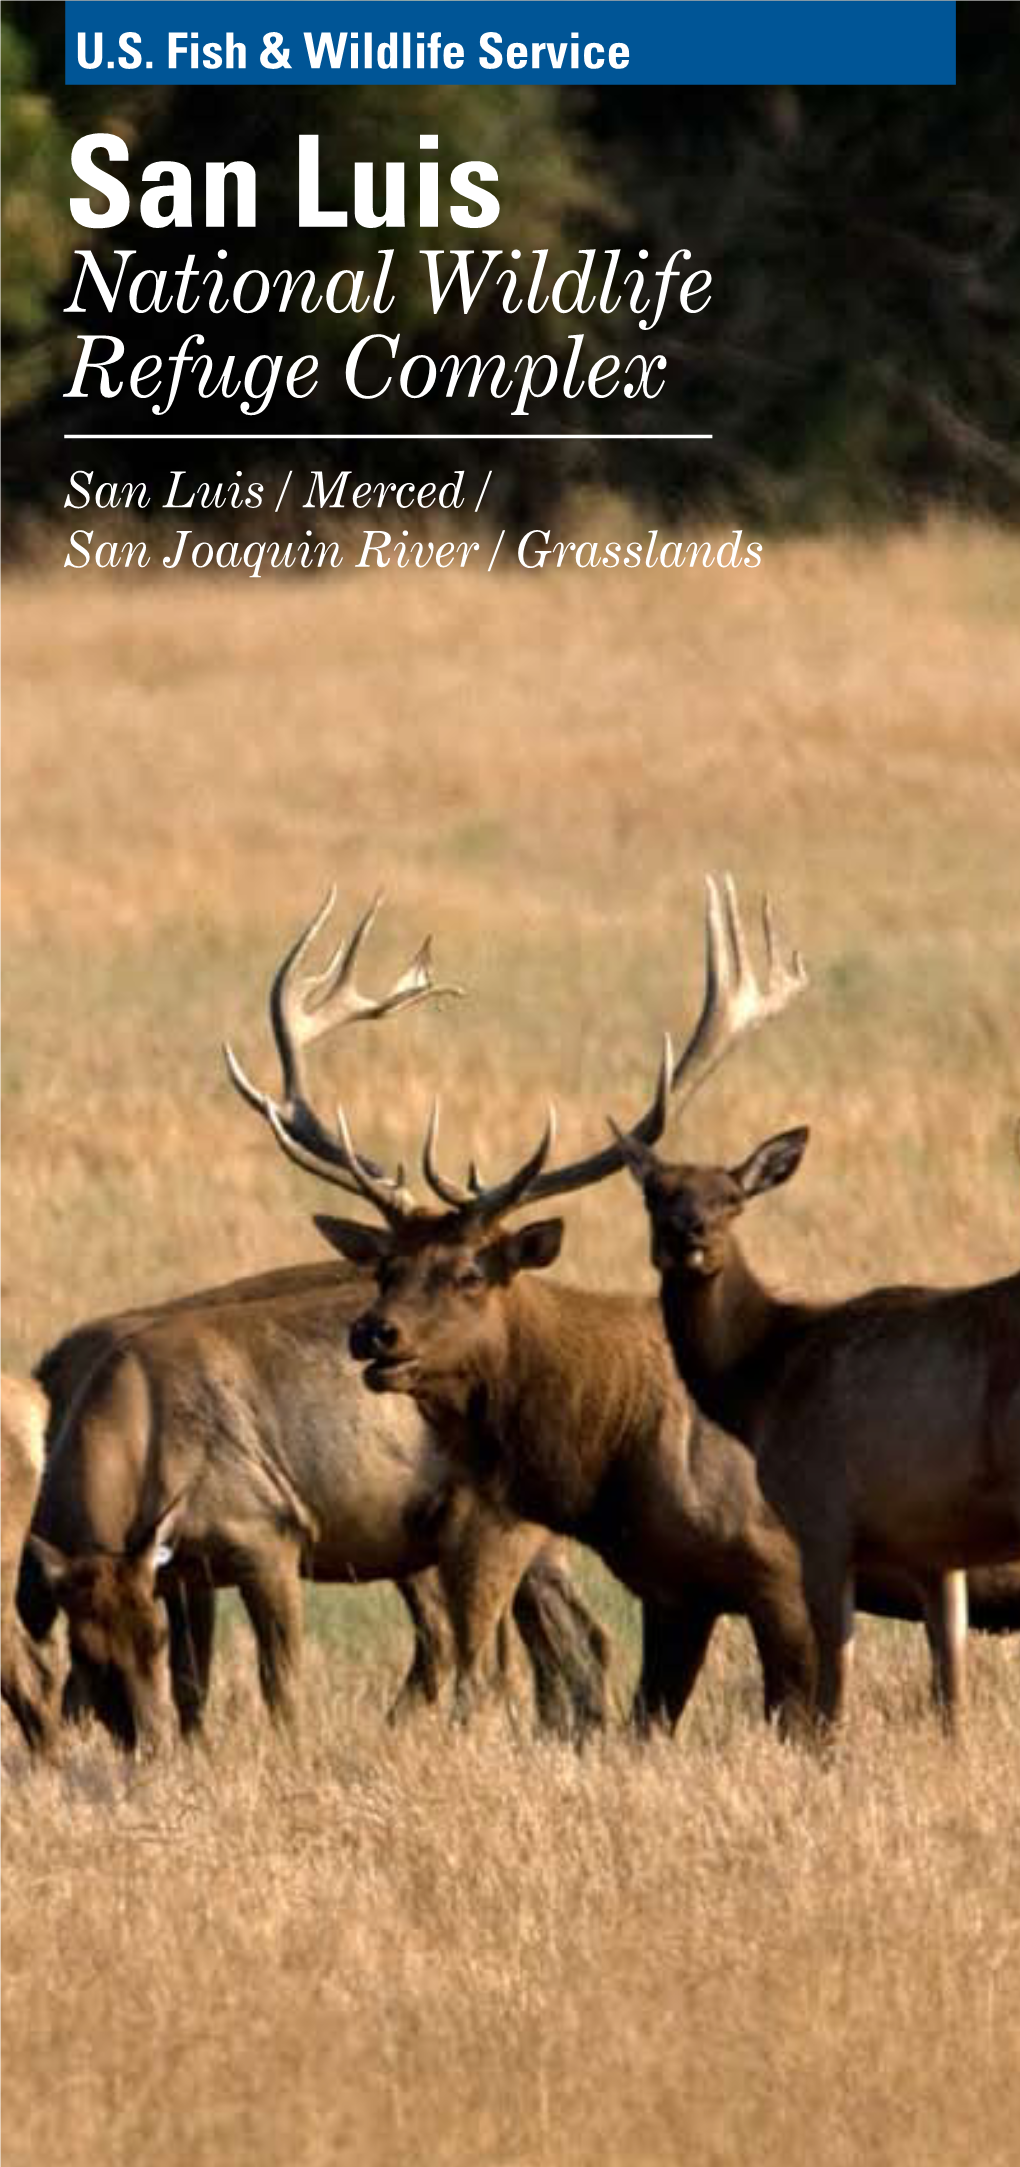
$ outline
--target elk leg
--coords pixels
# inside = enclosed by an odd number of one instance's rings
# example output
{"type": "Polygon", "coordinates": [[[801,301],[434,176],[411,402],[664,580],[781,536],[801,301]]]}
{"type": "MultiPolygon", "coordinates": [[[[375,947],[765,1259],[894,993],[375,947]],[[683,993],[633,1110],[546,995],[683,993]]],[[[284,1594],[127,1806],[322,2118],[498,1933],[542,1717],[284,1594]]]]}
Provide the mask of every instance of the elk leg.
{"type": "Polygon", "coordinates": [[[765,1721],[775,1724],[780,1736],[786,1740],[803,1737],[810,1727],[815,1695],[815,1656],[810,1623],[806,1612],[792,1613],[790,1603],[774,1600],[748,1614],[762,1673],[765,1721]]]}
{"type": "Polygon", "coordinates": [[[449,1616],[439,1579],[433,1571],[427,1571],[396,1584],[409,1613],[414,1634],[414,1656],[389,1715],[390,1722],[397,1722],[424,1702],[433,1705],[437,1702],[444,1677],[452,1671],[453,1661],[449,1638],[449,1616]]]}
{"type": "Polygon", "coordinates": [[[556,1736],[580,1740],[606,1724],[608,1713],[608,1671],[611,1645],[607,1634],[586,1606],[553,1549],[548,1544],[538,1552],[522,1576],[513,1599],[513,1615],[532,1667],[538,1725],[556,1736]]]}
{"type": "Polygon", "coordinates": [[[61,1716],[64,1723],[73,1725],[84,1724],[88,1717],[97,1712],[89,1685],[78,1663],[73,1659],[66,1674],[61,1697],[61,1716]]]}
{"type": "Polygon", "coordinates": [[[648,1737],[654,1729],[673,1730],[688,1701],[702,1667],[719,1613],[716,1605],[689,1597],[681,1606],[666,1607],[645,1601],[642,1613],[643,1665],[630,1720],[640,1736],[648,1737]]]}
{"type": "Polygon", "coordinates": [[[454,1709],[458,1721],[467,1720],[482,1687],[487,1669],[494,1670],[498,1651],[497,1637],[500,1619],[511,1604],[522,1575],[543,1539],[538,1530],[522,1522],[506,1523],[465,1497],[453,1501],[442,1532],[439,1570],[450,1613],[457,1661],[454,1709]]]}
{"type": "Polygon", "coordinates": [[[965,1658],[968,1623],[967,1575],[962,1569],[947,1573],[918,1577],[932,1662],[932,1699],[948,1732],[954,1729],[963,1703],[965,1684],[965,1658]]]}
{"type": "Polygon", "coordinates": [[[256,1637],[260,1683],[265,1705],[273,1721],[286,1728],[296,1727],[295,1683],[299,1667],[302,1633],[302,1607],[297,1544],[282,1544],[276,1552],[261,1552],[245,1561],[238,1571],[238,1587],[256,1637]]]}
{"type": "Polygon", "coordinates": [[[173,1693],[182,1735],[186,1737],[201,1729],[208,1694],[215,1621],[215,1595],[212,1586],[197,1582],[187,1583],[175,1579],[167,1588],[165,1598],[170,1628],[170,1655],[173,1693]]]}
{"type": "Polygon", "coordinates": [[[457,1722],[467,1722],[485,1691],[500,1669],[498,1633],[503,1606],[483,1584],[466,1585],[462,1582],[451,1590],[451,1616],[457,1653],[453,1706],[453,1712],[457,1722]]]}
{"type": "Polygon", "coordinates": [[[500,1614],[495,1627],[495,1673],[502,1691],[509,1691],[512,1663],[512,1652],[511,1617],[504,1609],[500,1614]]]}
{"type": "Polygon", "coordinates": [[[49,1642],[58,1614],[58,1604],[43,1566],[26,1544],[20,1559],[14,1604],[10,1605],[4,1592],[4,1675],[3,1694],[30,1746],[47,1752],[54,1743],[61,1702],[52,1665],[49,1642]]]}
{"type": "Polygon", "coordinates": [[[12,1633],[6,1634],[2,1675],[2,1697],[18,1724],[29,1748],[34,1751],[49,1752],[54,1744],[55,1724],[53,1681],[44,1655],[14,1619],[12,1633]]]}
{"type": "Polygon", "coordinates": [[[16,1606],[18,1615],[34,1642],[40,1642],[47,1638],[55,1625],[59,1612],[59,1605],[43,1566],[27,1543],[20,1559],[16,1592],[16,1606]]]}
{"type": "Polygon", "coordinates": [[[804,1591],[816,1644],[817,1666],[815,1717],[816,1727],[823,1737],[838,1726],[844,1715],[853,1657],[855,1614],[855,1587],[852,1566],[842,1562],[825,1571],[813,1566],[807,1557],[804,1561],[804,1591]]]}

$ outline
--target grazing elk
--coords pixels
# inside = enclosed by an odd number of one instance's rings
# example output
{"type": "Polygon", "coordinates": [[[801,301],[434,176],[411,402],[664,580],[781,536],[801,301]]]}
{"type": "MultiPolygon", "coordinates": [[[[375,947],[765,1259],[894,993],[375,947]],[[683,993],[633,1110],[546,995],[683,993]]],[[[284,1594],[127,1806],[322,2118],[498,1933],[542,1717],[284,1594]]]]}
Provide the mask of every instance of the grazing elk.
{"type": "MultiPolygon", "coordinates": [[[[965,1566],[1002,1566],[1020,1556],[1020,1273],[961,1291],[899,1285],[828,1303],[780,1299],[761,1283],[742,1252],[734,1227],[747,1202],[793,1176],[809,1138],[805,1127],[773,1136],[732,1167],[667,1164],[653,1151],[655,1120],[615,1137],[643,1194],[651,1225],[651,1253],[660,1275],[663,1318],[679,1372],[704,1413],[742,1439],[754,1455],[763,1492],[797,1543],[818,1656],[817,1712],[822,1725],[833,1725],[842,1711],[852,1644],[855,1573],[893,1569],[919,1586],[936,1640],[942,1697],[950,1716],[960,1698],[966,1618],[965,1566]]],[[[675,1102],[682,1104],[747,1028],[780,1011],[807,981],[798,957],[788,969],[777,955],[766,906],[769,979],[763,993],[752,968],[732,884],[708,886],[706,995],[699,1024],[676,1065],[667,1054],[675,1102]]]]}
{"type": "Polygon", "coordinates": [[[18,1723],[30,1748],[46,1750],[52,1743],[55,1725],[54,1683],[46,1657],[29,1636],[17,1612],[16,1593],[24,1546],[27,1537],[42,1475],[47,1404],[43,1394],[35,1384],[5,1373],[0,1378],[0,1649],[0,1684],[3,1698],[18,1723]]]}
{"type": "MultiPolygon", "coordinates": [[[[608,1645],[584,1608],[552,1547],[547,1544],[521,1578],[513,1599],[513,1614],[533,1660],[540,1715],[547,1727],[566,1731],[585,1720],[585,1705],[594,1723],[604,1693],[597,1679],[608,1663],[608,1645]],[[576,1658],[592,1665],[590,1694],[570,1672],[576,1658]]],[[[56,1437],[81,1395],[141,1331],[174,1317],[265,1302],[283,1295],[336,1295],[336,1268],[323,1264],[279,1269],[88,1323],[67,1334],[39,1363],[37,1373],[57,1414],[50,1427],[56,1437]]],[[[63,1581],[63,1608],[75,1594],[82,1617],[91,1620],[93,1645],[99,1629],[110,1639],[122,1610],[137,1606],[138,1560],[144,1563],[149,1531],[144,1524],[133,1535],[131,1554],[109,1558],[100,1552],[75,1557],[76,1583],[65,1572],[70,1559],[34,1537],[22,1566],[21,1604],[37,1633],[46,1631],[57,1613],[56,1587],[63,1581]]],[[[162,1571],[158,1595],[167,1612],[173,1694],[182,1731],[187,1734],[201,1725],[207,1695],[213,1639],[215,1589],[210,1579],[193,1575],[189,1581],[162,1571]]],[[[415,1655],[394,1706],[393,1715],[410,1711],[419,1701],[438,1702],[446,1680],[458,1672],[458,1656],[449,1606],[437,1568],[428,1568],[396,1584],[412,1623],[415,1655]]],[[[64,1698],[65,1714],[98,1713],[117,1734],[127,1739],[134,1727],[124,1692],[124,1666],[109,1655],[86,1673],[80,1662],[70,1672],[64,1698]]],[[[454,1557],[460,1528],[478,1571],[477,1549],[465,1524],[467,1498],[443,1497],[445,1551],[454,1557]]],[[[151,1586],[144,1601],[150,1615],[146,1638],[160,1622],[155,1591],[151,1586]]],[[[500,1668],[506,1671],[509,1652],[504,1618],[496,1636],[500,1668]]],[[[463,1668],[478,1666],[466,1652],[463,1668]]]]}
{"type": "MultiPolygon", "coordinates": [[[[434,1695],[442,1662],[441,1606],[426,1574],[437,1567],[452,1624],[462,1699],[488,1656],[511,1604],[533,1663],[539,1716],[559,1728],[603,1720],[608,1644],[570,1584],[543,1528],[527,1527],[477,1500],[455,1478],[430,1426],[410,1405],[371,1409],[344,1346],[349,1326],[365,1302],[365,1278],[322,1265],[280,1271],[84,1328],[59,1344],[40,1366],[55,1402],[47,1465],[36,1515],[37,1549],[53,1592],[28,1589],[28,1621],[44,1631],[54,1597],[67,1611],[73,1657],[97,1710],[125,1742],[155,1743],[169,1724],[173,1687],[184,1723],[199,1720],[207,1682],[215,1587],[238,1586],[255,1632],[263,1697],[274,1716],[292,1716],[300,1646],[302,1574],[326,1582],[396,1578],[413,1613],[417,1652],[406,1692],[434,1695]]],[[[273,984],[269,1009],[284,1077],[280,1104],[258,1092],[228,1053],[232,1077],[246,1099],[299,1136],[320,1137],[303,1079],[305,1047],[342,1024],[386,1016],[436,994],[426,947],[382,1000],[362,996],[354,981],[355,959],[378,906],[373,905],[321,974],[299,979],[297,970],[333,903],[332,896],[283,960],[273,984]]]]}

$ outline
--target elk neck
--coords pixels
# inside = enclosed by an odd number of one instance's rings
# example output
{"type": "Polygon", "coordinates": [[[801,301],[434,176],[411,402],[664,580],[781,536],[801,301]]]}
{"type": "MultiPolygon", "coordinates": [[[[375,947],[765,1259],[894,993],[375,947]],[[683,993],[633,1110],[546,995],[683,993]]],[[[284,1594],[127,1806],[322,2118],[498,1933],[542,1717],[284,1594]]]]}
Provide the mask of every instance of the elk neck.
{"type": "Polygon", "coordinates": [[[582,1531],[612,1470],[658,1430],[664,1408],[677,1390],[653,1298],[595,1293],[521,1278],[506,1289],[503,1342],[480,1380],[471,1411],[506,1502],[514,1511],[564,1533],[582,1531]]]}
{"type": "Polygon", "coordinates": [[[707,1418],[753,1447],[755,1417],[787,1351],[792,1333],[810,1313],[806,1306],[779,1300],[762,1284],[734,1238],[722,1269],[708,1277],[675,1267],[665,1270],[661,1282],[661,1306],[666,1331],[680,1377],[707,1418]]]}

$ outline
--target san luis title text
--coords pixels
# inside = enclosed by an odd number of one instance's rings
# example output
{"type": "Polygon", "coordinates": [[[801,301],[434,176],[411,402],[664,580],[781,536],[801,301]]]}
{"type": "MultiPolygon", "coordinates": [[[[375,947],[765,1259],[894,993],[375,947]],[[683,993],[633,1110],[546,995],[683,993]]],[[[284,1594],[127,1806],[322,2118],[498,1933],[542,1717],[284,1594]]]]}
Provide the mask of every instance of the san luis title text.
{"type": "MultiPolygon", "coordinates": [[[[251,420],[267,415],[275,398],[300,402],[319,388],[320,359],[313,350],[288,361],[278,352],[226,352],[223,318],[344,315],[361,320],[342,361],[346,393],[364,403],[396,393],[420,411],[423,402],[469,397],[513,417],[526,417],[551,398],[653,403],[664,386],[668,356],[651,341],[671,305],[688,318],[703,314],[712,301],[712,274],[682,245],[654,264],[647,248],[582,248],[565,268],[550,265],[548,250],[486,246],[422,247],[424,289],[434,318],[446,311],[527,314],[557,327],[545,350],[525,353],[408,351],[392,316],[398,302],[392,247],[380,246],[374,268],[339,266],[329,274],[298,266],[268,272],[250,264],[233,273],[226,245],[215,247],[215,265],[185,248],[175,267],[145,265],[136,247],[82,246],[66,312],[75,324],[79,353],[66,399],[127,402],[128,412],[171,416],[182,386],[251,420]],[[151,351],[131,352],[120,332],[92,329],[97,314],[120,315],[126,306],[145,331],[161,318],[174,321],[178,342],[150,339],[151,351]],[[621,327],[620,351],[606,351],[605,324],[621,327]],[[601,325],[597,341],[588,339],[589,316],[601,325]]],[[[419,164],[354,162],[345,200],[322,200],[317,135],[299,136],[294,164],[298,229],[402,229],[412,221],[424,235],[449,224],[470,234],[492,227],[500,216],[499,171],[486,160],[463,160],[444,170],[439,136],[421,135],[419,164]]],[[[218,233],[256,227],[258,180],[252,163],[208,161],[198,177],[181,161],[143,167],[137,208],[144,227],[218,233]]],[[[104,235],[127,221],[132,205],[129,145],[116,134],[101,132],[79,137],[72,151],[72,170],[86,191],[69,199],[78,226],[104,235]]]]}

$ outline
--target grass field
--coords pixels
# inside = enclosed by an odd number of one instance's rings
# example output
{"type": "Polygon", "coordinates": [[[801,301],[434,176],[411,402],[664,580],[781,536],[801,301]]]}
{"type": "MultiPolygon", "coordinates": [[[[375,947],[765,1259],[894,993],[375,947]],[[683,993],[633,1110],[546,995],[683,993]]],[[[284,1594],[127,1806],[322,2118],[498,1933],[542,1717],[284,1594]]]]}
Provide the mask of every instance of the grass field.
{"type": "MultiPolygon", "coordinates": [[[[443,1088],[445,1157],[477,1150],[488,1169],[522,1153],[553,1094],[569,1150],[644,1100],[663,1027],[688,1021],[699,989],[701,873],[731,867],[748,899],[767,884],[812,970],[812,995],[738,1057],[690,1112],[690,1147],[734,1158],[772,1128],[807,1119],[814,1135],[802,1173],[752,1223],[754,1258],[787,1284],[837,1291],[896,1276],[966,1281],[1016,1267],[1020,1182],[1011,1136],[1020,1105],[1020,544],[952,525],[887,540],[767,545],[760,574],[370,579],[357,584],[37,577],[7,583],[5,740],[4,1361],[19,1369],[85,1314],[316,1253],[311,1183],[285,1167],[223,1081],[217,1042],[228,1031],[254,1073],[270,1073],[263,999],[274,958],[333,877],[348,917],[382,883],[391,899],[364,975],[382,982],[427,929],[471,1000],[397,1023],[321,1058],[324,1095],[340,1084],[365,1147],[412,1156],[434,1087],[443,1088]]],[[[977,1647],[967,1738],[950,1752],[927,1719],[920,1634],[876,1625],[863,1635],[851,1732],[825,1771],[763,1734],[745,1634],[724,1633],[680,1739],[643,1755],[618,1734],[578,1760],[494,1713],[468,1736],[427,1721],[395,1736],[381,1718],[405,1647],[390,1597],[318,1594],[302,1760],[291,1764],[265,1735],[241,1629],[219,1665],[208,1749],[137,1772],[90,1736],[55,1771],[35,1772],[4,1729],[6,2134],[10,2166],[233,2161],[508,2167],[663,2163],[1008,2167],[1020,2125],[1020,1659],[1015,1645],[977,1647]]],[[[601,1285],[650,1283],[638,1199],[611,1187],[572,1206],[563,1274],[601,1285]]],[[[595,1581],[620,1640],[618,1698],[634,1661],[629,1607],[595,1581]]]]}

